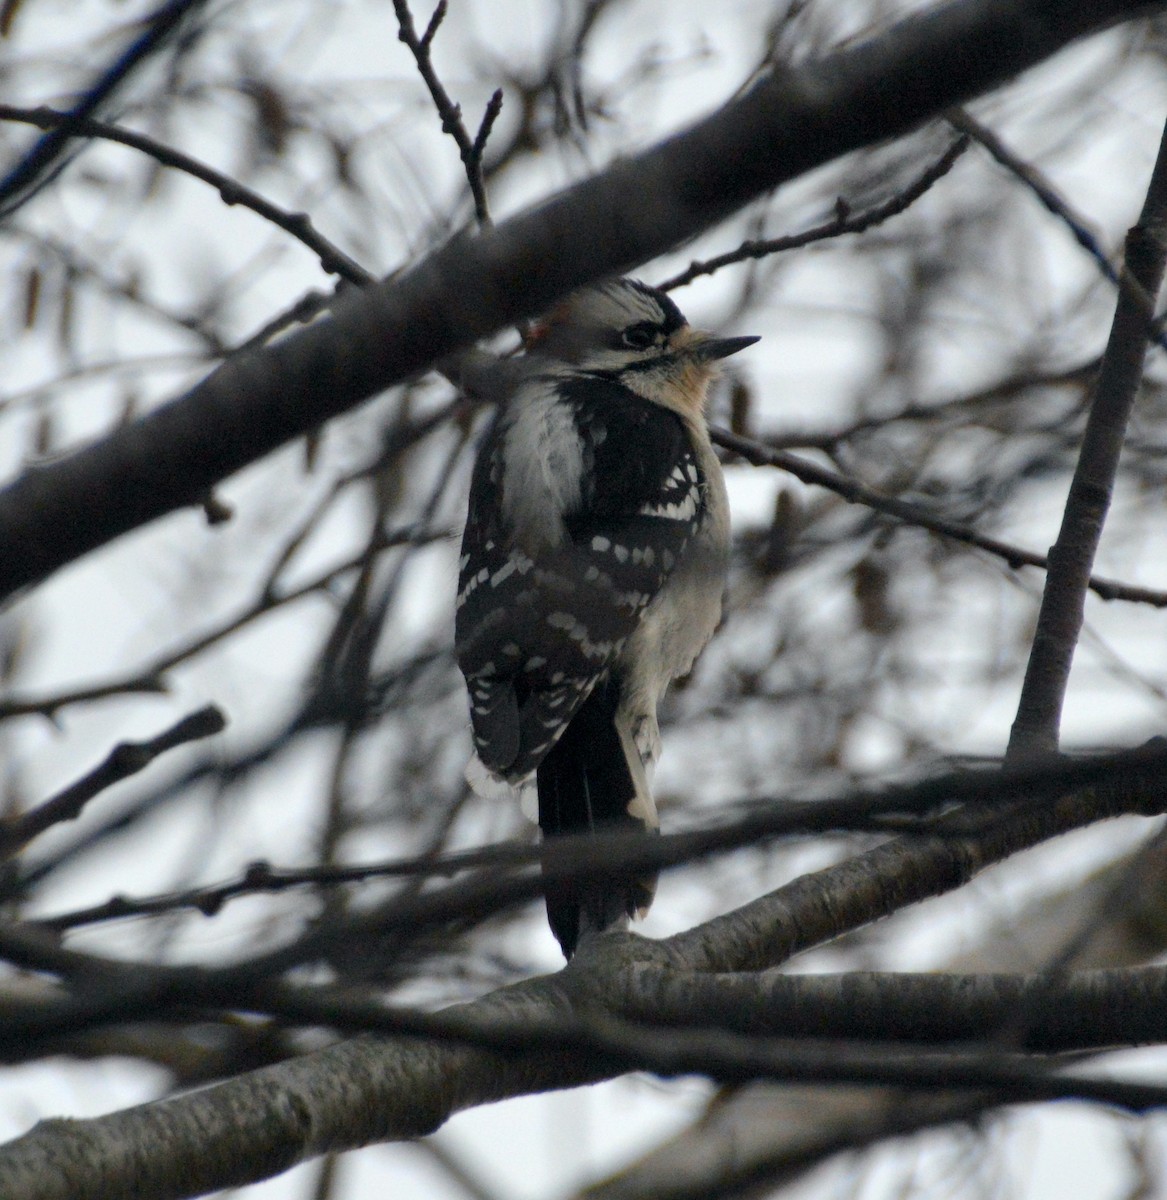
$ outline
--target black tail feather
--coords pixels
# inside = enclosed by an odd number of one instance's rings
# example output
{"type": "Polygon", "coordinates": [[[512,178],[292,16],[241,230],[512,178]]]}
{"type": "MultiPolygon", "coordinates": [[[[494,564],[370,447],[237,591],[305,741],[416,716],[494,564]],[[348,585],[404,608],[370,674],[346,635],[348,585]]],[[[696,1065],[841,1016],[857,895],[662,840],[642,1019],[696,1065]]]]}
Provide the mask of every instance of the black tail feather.
{"type": "MultiPolygon", "coordinates": [[[[619,699],[619,684],[609,679],[595,688],[537,770],[539,822],[544,838],[621,828],[643,829],[643,822],[629,814],[628,807],[637,795],[634,773],[615,722],[619,699]]],[[[568,959],[573,953],[585,929],[603,930],[643,911],[651,901],[656,879],[625,875],[548,883],[545,894],[549,924],[568,959]]]]}

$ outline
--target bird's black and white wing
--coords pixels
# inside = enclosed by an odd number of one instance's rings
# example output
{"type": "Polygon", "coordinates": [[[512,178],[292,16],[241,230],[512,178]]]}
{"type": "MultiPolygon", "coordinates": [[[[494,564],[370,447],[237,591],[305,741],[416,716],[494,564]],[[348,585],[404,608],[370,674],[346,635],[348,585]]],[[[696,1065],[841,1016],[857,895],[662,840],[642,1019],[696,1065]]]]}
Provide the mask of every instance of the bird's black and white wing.
{"type": "Polygon", "coordinates": [[[519,390],[488,435],[476,465],[461,560],[456,630],[459,663],[468,681],[476,750],[486,768],[515,782],[531,774],[613,662],[684,553],[704,514],[706,483],[684,421],[675,412],[647,402],[603,372],[531,380],[519,390]],[[552,452],[532,448],[540,439],[555,446],[552,452]],[[540,402],[553,387],[555,406],[540,402]]]}

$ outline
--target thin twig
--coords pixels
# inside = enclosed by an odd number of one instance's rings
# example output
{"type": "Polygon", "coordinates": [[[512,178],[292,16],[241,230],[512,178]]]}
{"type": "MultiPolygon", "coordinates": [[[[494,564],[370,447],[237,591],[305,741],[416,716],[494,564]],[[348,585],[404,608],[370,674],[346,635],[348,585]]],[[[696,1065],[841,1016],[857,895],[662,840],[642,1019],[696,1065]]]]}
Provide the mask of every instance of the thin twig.
{"type": "MultiPolygon", "coordinates": [[[[1049,565],[1048,557],[979,533],[969,527],[933,514],[919,506],[885,494],[797,455],[716,427],[710,430],[715,443],[755,465],[778,467],[805,483],[826,488],[851,503],[855,503],[895,518],[900,521],[975,547],[1002,559],[1013,569],[1028,565],[1046,569],[1049,565]]],[[[1088,588],[1105,600],[1120,600],[1146,604],[1160,608],[1167,607],[1167,592],[1132,585],[1096,576],[1088,576],[1088,588]]]]}
{"type": "MultiPolygon", "coordinates": [[[[168,690],[164,672],[202,652],[256,620],[316,592],[324,591],[337,579],[360,566],[368,553],[363,549],[343,562],[320,572],[302,584],[282,592],[267,586],[254,601],[210,630],[158,656],[147,666],[120,678],[87,687],[40,696],[16,696],[0,701],[0,721],[20,716],[39,715],[53,719],[63,707],[124,694],[165,694],[168,690]]],[[[454,536],[449,529],[419,530],[411,526],[400,530],[380,531],[376,536],[375,549],[379,551],[406,544],[427,544],[454,536]]]]}
{"type": "Polygon", "coordinates": [[[952,421],[955,416],[963,416],[969,410],[1022,402],[1034,388],[1072,388],[1083,393],[1098,371],[1099,357],[1095,357],[1078,364],[1050,371],[1024,371],[1012,374],[982,388],[935,402],[913,402],[891,412],[861,416],[846,425],[822,431],[810,429],[789,429],[777,434],[768,434],[766,444],[783,449],[815,449],[830,453],[851,440],[883,430],[894,424],[911,422],[923,425],[952,421]]]}
{"type": "Polygon", "coordinates": [[[204,0],[168,0],[144,21],[145,29],[85,91],[70,114],[59,114],[67,119],[44,127],[47,132],[0,182],[0,216],[9,216],[46,180],[53,165],[65,151],[74,132],[85,132],[77,126],[92,115],[136,69],[173,34],[187,14],[202,4],[204,0]]]}
{"type": "Polygon", "coordinates": [[[452,100],[438,76],[432,60],[431,45],[447,11],[447,0],[439,0],[424,33],[418,36],[408,0],[393,0],[399,28],[398,39],[407,46],[413,56],[419,72],[429,91],[442,122],[442,130],[453,138],[458,146],[473,200],[477,222],[481,228],[488,228],[492,224],[482,170],[482,158],[488,138],[503,105],[502,89],[495,90],[488,102],[476,136],[472,139],[463,120],[460,106],[452,100]]]}
{"type": "Polygon", "coordinates": [[[238,205],[249,209],[296,238],[318,256],[324,270],[362,287],[373,281],[373,276],[316,230],[309,216],[304,212],[293,213],[281,208],[231,177],[182,152],[160,143],[156,139],[103,122],[44,107],[30,109],[0,103],[0,119],[24,123],[51,130],[63,128],[73,135],[84,135],[118,143],[140,151],[163,165],[179,170],[215,188],[227,206],[238,205]]]}
{"type": "Polygon", "coordinates": [[[956,109],[947,114],[948,123],[964,134],[976,140],[996,161],[1028,186],[1047,210],[1067,226],[1078,243],[1095,261],[1101,273],[1116,287],[1119,283],[1119,274],[1086,218],[1077,213],[1038,169],[1011,150],[998,135],[963,109],[956,109]]]}
{"type": "Polygon", "coordinates": [[[1041,607],[1008,749],[1009,756],[1057,751],[1061,715],[1074,653],[1084,621],[1085,594],[1113,491],[1126,430],[1142,379],[1154,307],[1167,261],[1167,130],[1166,126],[1141,213],[1126,238],[1126,263],[1108,343],[1103,359],[1058,537],[1051,550],[1041,607]]]}
{"type": "Polygon", "coordinates": [[[216,734],[226,727],[226,718],[216,706],[208,706],[185,717],[153,739],[140,742],[122,742],[115,746],[102,764],[33,810],[0,824],[0,857],[10,857],[37,836],[56,824],[77,818],[88,802],[104,790],[142,770],[163,753],[178,746],[216,734]]]}
{"type": "Polygon", "coordinates": [[[836,214],[830,221],[797,234],[762,240],[747,240],[734,250],[708,260],[694,262],[684,271],[658,285],[666,291],[687,285],[699,277],[713,274],[722,268],[745,260],[758,259],[777,253],[803,247],[814,242],[844,235],[860,233],[905,211],[947,173],[968,147],[969,136],[962,134],[949,145],[942,155],[905,188],[887,200],[859,213],[851,213],[840,197],[836,214]]]}
{"type": "Polygon", "coordinates": [[[98,262],[86,259],[78,250],[43,230],[23,229],[10,224],[4,229],[5,235],[20,238],[37,252],[47,252],[60,263],[68,277],[78,277],[94,284],[112,298],[134,307],[153,318],[173,325],[196,336],[203,344],[210,356],[222,357],[230,350],[221,334],[206,318],[205,313],[190,313],[169,307],[162,301],[143,294],[137,282],[130,279],[120,280],[104,273],[104,269],[98,262]]]}
{"type": "MultiPolygon", "coordinates": [[[[1101,274],[1114,286],[1141,290],[1140,282],[1128,275],[1120,276],[1087,219],[1076,211],[1058,192],[1041,171],[1011,150],[998,135],[980,122],[964,109],[955,109],[946,115],[949,123],[981,144],[994,159],[1029,187],[1045,208],[1066,225],[1078,243],[1096,263],[1101,274]]],[[[1149,322],[1152,340],[1161,348],[1167,349],[1167,335],[1152,318],[1149,322]]],[[[1153,314],[1153,302],[1144,293],[1135,297],[1153,314]]]]}

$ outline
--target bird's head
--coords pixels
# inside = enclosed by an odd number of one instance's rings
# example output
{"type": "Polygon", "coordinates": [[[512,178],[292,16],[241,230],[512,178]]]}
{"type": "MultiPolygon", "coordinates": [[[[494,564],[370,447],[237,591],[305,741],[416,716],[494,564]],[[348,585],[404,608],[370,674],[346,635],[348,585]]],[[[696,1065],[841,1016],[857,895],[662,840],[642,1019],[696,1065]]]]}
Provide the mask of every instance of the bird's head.
{"type": "Polygon", "coordinates": [[[610,376],[647,399],[695,418],[703,409],[706,389],[715,372],[718,361],[759,341],[757,337],[724,338],[693,329],[672,299],[664,292],[634,279],[620,278],[576,291],[533,327],[527,341],[527,354],[566,364],[578,372],[610,376]]]}

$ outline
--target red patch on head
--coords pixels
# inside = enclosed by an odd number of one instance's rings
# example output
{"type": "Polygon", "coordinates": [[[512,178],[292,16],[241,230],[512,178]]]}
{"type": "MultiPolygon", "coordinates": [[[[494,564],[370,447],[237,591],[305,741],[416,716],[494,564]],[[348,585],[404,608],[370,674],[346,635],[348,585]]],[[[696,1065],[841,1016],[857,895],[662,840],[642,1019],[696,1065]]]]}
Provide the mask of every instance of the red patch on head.
{"type": "Polygon", "coordinates": [[[553,309],[542,317],[530,323],[525,332],[523,339],[524,349],[528,351],[540,345],[554,329],[564,324],[570,315],[570,300],[563,300],[553,309]]]}

